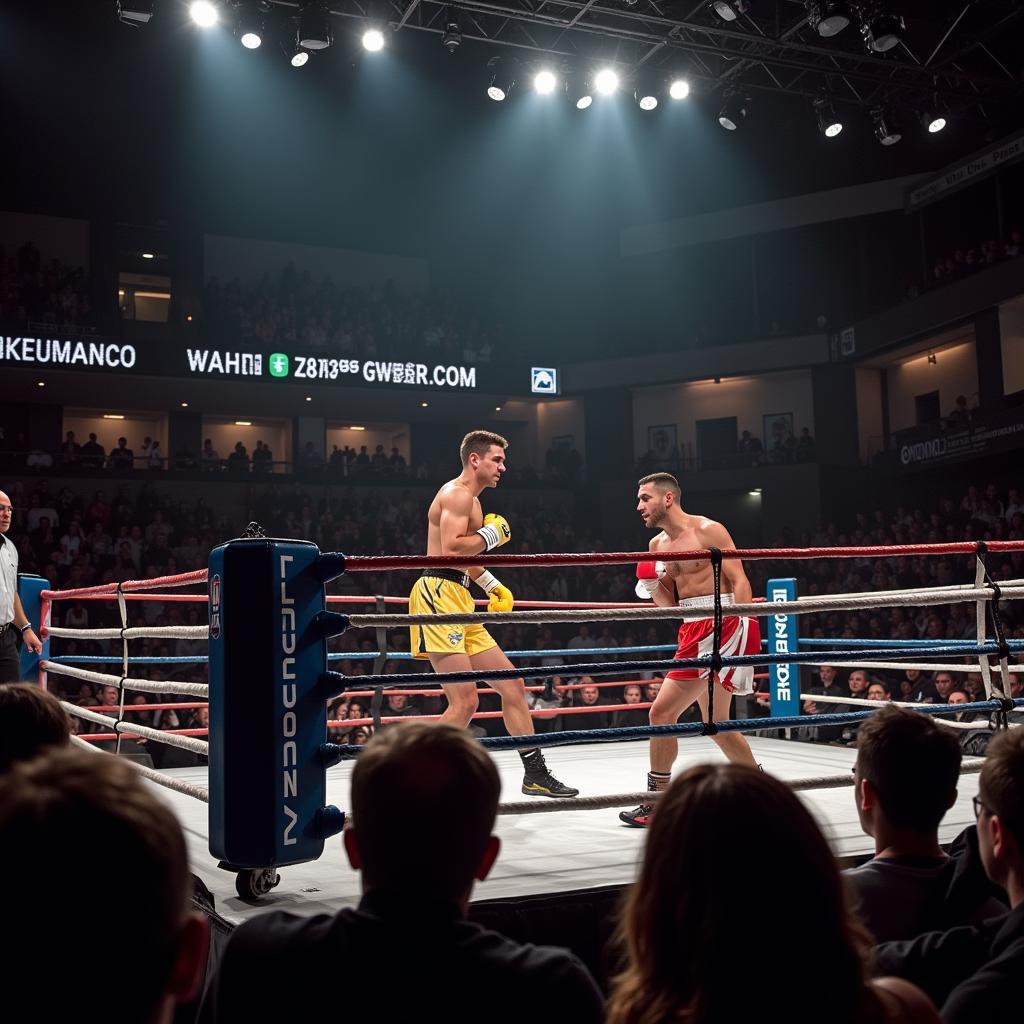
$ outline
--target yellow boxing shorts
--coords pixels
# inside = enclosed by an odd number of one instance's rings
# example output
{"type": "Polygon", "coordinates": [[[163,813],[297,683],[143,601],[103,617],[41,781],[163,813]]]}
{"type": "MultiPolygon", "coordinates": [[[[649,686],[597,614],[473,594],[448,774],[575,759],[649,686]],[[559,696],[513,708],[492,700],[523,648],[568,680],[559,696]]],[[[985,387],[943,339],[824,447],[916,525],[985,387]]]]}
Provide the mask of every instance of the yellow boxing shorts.
{"type": "Polygon", "coordinates": [[[476,610],[469,586],[471,581],[468,575],[454,570],[439,569],[425,572],[414,584],[409,599],[409,614],[432,615],[439,617],[438,624],[410,626],[410,649],[415,659],[427,659],[429,654],[465,654],[471,656],[498,646],[485,627],[479,624],[457,625],[444,623],[444,613],[469,613],[476,610]]]}

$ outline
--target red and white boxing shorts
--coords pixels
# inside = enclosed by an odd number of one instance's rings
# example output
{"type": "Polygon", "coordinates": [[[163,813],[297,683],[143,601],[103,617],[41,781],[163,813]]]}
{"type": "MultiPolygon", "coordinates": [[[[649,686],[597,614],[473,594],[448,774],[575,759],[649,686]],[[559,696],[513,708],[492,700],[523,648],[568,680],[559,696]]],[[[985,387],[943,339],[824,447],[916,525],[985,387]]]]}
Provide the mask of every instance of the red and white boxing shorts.
{"type": "MultiPolygon", "coordinates": [[[[723,657],[761,654],[761,639],[759,621],[751,617],[725,616],[722,621],[720,653],[723,657]]],[[[675,656],[677,660],[710,657],[713,649],[714,619],[710,618],[682,622],[678,631],[678,647],[675,656]]],[[[754,691],[754,667],[725,667],[719,674],[719,683],[728,691],[739,694],[748,694],[754,691]]],[[[684,668],[666,673],[666,679],[687,680],[707,677],[708,671],[695,668],[684,668]]],[[[687,610],[713,608],[713,598],[709,595],[681,600],[680,609],[687,610]]],[[[735,604],[733,594],[723,594],[721,600],[723,606],[735,604]]]]}

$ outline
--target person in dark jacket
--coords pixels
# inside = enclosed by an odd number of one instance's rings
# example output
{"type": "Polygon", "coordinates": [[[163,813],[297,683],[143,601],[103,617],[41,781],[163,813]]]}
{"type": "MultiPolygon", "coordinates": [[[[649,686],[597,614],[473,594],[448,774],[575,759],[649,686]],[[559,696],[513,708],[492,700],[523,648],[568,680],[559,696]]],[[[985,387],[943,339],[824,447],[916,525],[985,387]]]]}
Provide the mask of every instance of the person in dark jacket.
{"type": "Polygon", "coordinates": [[[858,751],[855,769],[855,801],[863,830],[875,839],[875,857],[862,866],[844,872],[858,894],[860,915],[878,942],[911,939],[927,931],[977,922],[1006,911],[998,889],[987,878],[978,853],[976,830],[972,827],[958,837],[947,856],[938,843],[938,826],[956,798],[962,755],[956,734],[924,714],[888,706],[863,723],[858,731],[858,751]]]}
{"type": "Polygon", "coordinates": [[[202,1024],[248,1020],[312,1020],[336,1014],[337,992],[326,982],[343,965],[347,975],[361,980],[345,994],[345,1019],[393,1021],[433,1020],[517,1024],[526,1016],[534,1024],[596,1024],[603,1021],[603,998],[591,975],[577,958],[565,949],[519,944],[466,919],[473,881],[485,879],[497,857],[501,843],[492,833],[501,783],[492,758],[461,728],[424,722],[401,722],[378,732],[362,751],[352,775],[352,825],[342,834],[349,861],[362,874],[363,896],[358,908],[307,917],[274,911],[245,921],[231,936],[205,995],[199,1018],[202,1024]],[[395,958],[402,960],[401,981],[396,985],[395,958]]]}
{"type": "Polygon", "coordinates": [[[1024,969],[1024,728],[1005,730],[993,739],[979,781],[979,794],[975,799],[980,854],[987,876],[1007,892],[1011,911],[982,924],[926,933],[913,941],[884,943],[876,949],[876,967],[881,973],[898,975],[919,985],[940,1006],[943,1024],[1015,1024],[1020,1018],[1019,980],[1024,969]]]}

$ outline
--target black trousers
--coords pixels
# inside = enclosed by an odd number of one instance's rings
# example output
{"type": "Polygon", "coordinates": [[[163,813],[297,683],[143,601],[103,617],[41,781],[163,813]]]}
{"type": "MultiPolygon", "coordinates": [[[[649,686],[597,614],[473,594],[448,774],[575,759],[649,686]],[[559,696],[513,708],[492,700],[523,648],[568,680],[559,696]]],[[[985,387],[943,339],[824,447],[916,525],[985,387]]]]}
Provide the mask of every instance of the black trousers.
{"type": "Polygon", "coordinates": [[[9,626],[0,630],[0,683],[17,682],[21,680],[19,649],[17,639],[17,632],[15,628],[9,626]]]}

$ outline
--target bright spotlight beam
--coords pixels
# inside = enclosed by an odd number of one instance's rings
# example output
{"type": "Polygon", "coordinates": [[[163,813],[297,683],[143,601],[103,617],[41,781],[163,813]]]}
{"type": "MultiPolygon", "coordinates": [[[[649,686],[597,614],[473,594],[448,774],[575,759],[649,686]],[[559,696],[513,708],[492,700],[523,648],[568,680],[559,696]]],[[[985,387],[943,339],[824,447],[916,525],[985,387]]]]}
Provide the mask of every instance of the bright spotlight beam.
{"type": "Polygon", "coordinates": [[[365,31],[362,37],[362,44],[365,49],[370,52],[379,52],[384,46],[385,41],[383,34],[379,29],[372,28],[365,31]]]}
{"type": "Polygon", "coordinates": [[[216,6],[209,0],[194,0],[190,6],[190,15],[193,21],[199,26],[203,28],[208,28],[214,26],[218,21],[218,12],[216,6]]]}
{"type": "Polygon", "coordinates": [[[606,96],[610,95],[616,91],[619,85],[619,78],[616,72],[609,68],[604,68],[598,72],[595,78],[595,87],[599,93],[606,96]]]}
{"type": "Polygon", "coordinates": [[[542,95],[547,95],[553,92],[557,83],[557,79],[553,72],[548,69],[543,69],[534,77],[534,87],[537,92],[542,95]]]}

